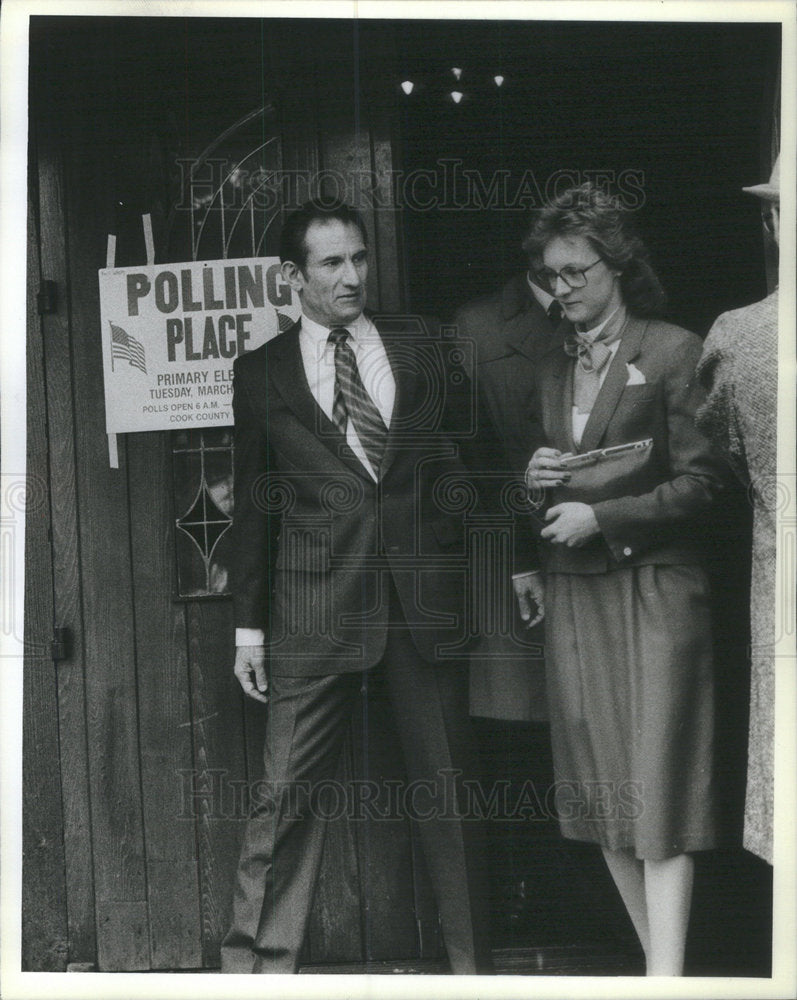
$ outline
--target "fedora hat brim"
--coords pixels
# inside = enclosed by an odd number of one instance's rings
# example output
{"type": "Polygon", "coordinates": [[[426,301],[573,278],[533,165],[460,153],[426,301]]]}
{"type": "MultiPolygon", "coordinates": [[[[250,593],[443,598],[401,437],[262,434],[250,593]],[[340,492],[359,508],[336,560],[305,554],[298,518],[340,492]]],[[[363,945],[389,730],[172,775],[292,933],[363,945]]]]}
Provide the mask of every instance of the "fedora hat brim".
{"type": "Polygon", "coordinates": [[[742,188],[743,191],[763,199],[770,201],[779,201],[779,190],[769,184],[761,184],[742,188]]]}

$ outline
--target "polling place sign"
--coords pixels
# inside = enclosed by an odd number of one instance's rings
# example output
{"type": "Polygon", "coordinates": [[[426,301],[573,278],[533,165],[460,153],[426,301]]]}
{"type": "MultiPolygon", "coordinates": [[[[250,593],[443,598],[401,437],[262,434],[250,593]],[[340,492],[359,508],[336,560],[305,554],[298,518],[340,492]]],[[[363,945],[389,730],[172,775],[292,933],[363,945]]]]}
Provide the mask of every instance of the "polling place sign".
{"type": "Polygon", "coordinates": [[[300,314],[299,301],[282,277],[278,258],[252,258],[101,269],[99,275],[107,434],[227,425],[232,424],[232,368],[235,357],[257,347],[293,324],[300,314]]]}

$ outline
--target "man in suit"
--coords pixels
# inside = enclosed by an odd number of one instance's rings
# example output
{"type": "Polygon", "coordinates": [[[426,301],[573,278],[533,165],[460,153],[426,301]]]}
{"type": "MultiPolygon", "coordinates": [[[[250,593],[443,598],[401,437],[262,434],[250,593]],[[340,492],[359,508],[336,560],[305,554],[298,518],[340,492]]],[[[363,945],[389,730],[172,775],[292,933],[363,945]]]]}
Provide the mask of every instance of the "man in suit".
{"type": "Polygon", "coordinates": [[[387,685],[409,779],[424,794],[419,832],[432,882],[451,968],[454,973],[490,972],[485,889],[476,824],[453,818],[439,791],[442,771],[475,775],[467,709],[467,673],[462,662],[467,639],[467,517],[479,509],[469,473],[458,456],[459,446],[476,437],[465,412],[447,404],[461,394],[462,378],[445,361],[446,348],[415,318],[372,320],[364,314],[368,238],[359,214],[347,206],[309,202],[286,220],[281,243],[282,275],[300,297],[302,318],[292,329],[236,361],[234,373],[235,492],[233,585],[237,631],[235,673],[246,695],[268,705],[264,779],[274,796],[254,812],[247,824],[234,893],[232,926],[221,947],[223,972],[296,972],[321,859],[325,827],[322,810],[313,807],[313,791],[334,777],[340,746],[355,700],[377,676],[387,685]],[[294,794],[301,786],[309,790],[309,801],[297,809],[294,794]]]}
{"type": "MultiPolygon", "coordinates": [[[[530,444],[534,430],[529,399],[536,369],[562,318],[562,309],[549,291],[540,285],[536,276],[542,262],[529,255],[527,269],[514,275],[500,290],[460,306],[453,318],[458,337],[475,347],[475,381],[513,469],[524,470],[531,456],[530,444]]],[[[521,613],[529,616],[520,626],[514,621],[513,604],[507,573],[498,567],[495,574],[505,580],[503,599],[495,604],[507,612],[492,615],[483,641],[471,657],[470,690],[471,713],[475,715],[519,721],[546,719],[544,668],[537,634],[526,630],[526,624],[534,619],[526,607],[521,613]]]]}

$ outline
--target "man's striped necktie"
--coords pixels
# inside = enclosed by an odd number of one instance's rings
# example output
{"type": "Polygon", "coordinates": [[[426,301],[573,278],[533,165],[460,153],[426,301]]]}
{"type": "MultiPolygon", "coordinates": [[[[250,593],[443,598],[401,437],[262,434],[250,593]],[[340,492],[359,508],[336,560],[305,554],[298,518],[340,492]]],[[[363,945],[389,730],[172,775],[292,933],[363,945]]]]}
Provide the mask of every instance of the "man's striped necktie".
{"type": "Polygon", "coordinates": [[[335,381],[332,419],[342,434],[346,434],[347,418],[351,419],[358,438],[374,470],[378,476],[388,434],[388,430],[378,409],[364,387],[352,347],[348,342],[350,334],[345,327],[331,329],[328,339],[335,347],[335,381]]]}

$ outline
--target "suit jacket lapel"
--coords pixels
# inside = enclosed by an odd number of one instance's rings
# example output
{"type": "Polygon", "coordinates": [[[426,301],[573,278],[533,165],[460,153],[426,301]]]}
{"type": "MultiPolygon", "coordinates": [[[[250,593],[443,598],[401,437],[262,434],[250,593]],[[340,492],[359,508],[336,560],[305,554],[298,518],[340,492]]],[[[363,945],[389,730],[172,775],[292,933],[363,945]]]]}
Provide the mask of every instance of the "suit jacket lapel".
{"type": "Polygon", "coordinates": [[[622,334],[620,344],[610,366],[584,430],[579,450],[583,452],[597,448],[604,434],[608,424],[619,402],[628,378],[628,372],[626,365],[638,356],[643,338],[649,324],[645,320],[629,316],[622,334]]]}
{"type": "Polygon", "coordinates": [[[513,350],[532,360],[536,360],[540,357],[539,336],[534,336],[533,331],[546,328],[546,323],[550,329],[550,321],[542,308],[536,300],[526,301],[521,311],[505,319],[503,329],[507,345],[513,350]]]}
{"type": "Polygon", "coordinates": [[[380,467],[380,479],[383,478],[396,456],[398,435],[397,430],[401,415],[404,411],[411,396],[412,384],[411,367],[400,356],[401,343],[407,339],[407,332],[398,330],[381,323],[375,323],[388,357],[395,384],[395,394],[393,407],[385,450],[380,467]]]}
{"type": "Polygon", "coordinates": [[[547,434],[551,446],[566,451],[573,451],[572,426],[573,373],[572,361],[565,353],[563,347],[564,336],[571,328],[569,324],[563,322],[554,335],[549,349],[540,363],[542,372],[541,384],[543,395],[541,406],[542,413],[547,415],[547,434]]]}
{"type": "Polygon", "coordinates": [[[305,427],[310,431],[337,457],[353,470],[372,483],[372,478],[347,443],[345,437],[323,411],[314,398],[308,384],[299,342],[300,321],[278,337],[271,352],[269,378],[270,383],[278,390],[283,400],[305,427]]]}
{"type": "Polygon", "coordinates": [[[269,370],[266,374],[285,402],[305,426],[315,431],[318,425],[320,409],[312,395],[307,380],[299,343],[300,322],[298,322],[274,341],[269,360],[269,370]]]}

